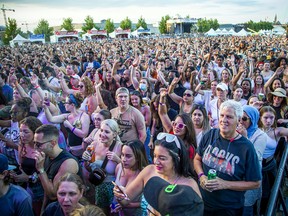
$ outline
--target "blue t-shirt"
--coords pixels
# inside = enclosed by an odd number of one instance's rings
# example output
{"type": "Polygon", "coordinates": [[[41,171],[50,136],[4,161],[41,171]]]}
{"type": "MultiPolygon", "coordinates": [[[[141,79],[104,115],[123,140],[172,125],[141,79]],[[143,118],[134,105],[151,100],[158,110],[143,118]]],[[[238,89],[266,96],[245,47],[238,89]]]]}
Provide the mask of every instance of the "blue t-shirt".
{"type": "Polygon", "coordinates": [[[48,205],[42,215],[43,216],[65,216],[60,205],[58,201],[54,202],[53,202],[48,205]]]}
{"type": "Polygon", "coordinates": [[[0,203],[1,215],[10,216],[33,216],[34,214],[32,208],[32,199],[28,192],[23,189],[22,187],[11,184],[10,184],[9,188],[7,192],[4,196],[0,197],[0,203]]]}
{"type": "MultiPolygon", "coordinates": [[[[249,140],[242,136],[238,139],[231,142],[223,138],[220,134],[220,129],[212,129],[205,134],[202,139],[196,152],[202,157],[202,165],[204,174],[207,176],[210,169],[216,170],[218,177],[224,180],[231,181],[257,181],[261,180],[261,173],[258,158],[252,143],[249,140]]],[[[200,186],[201,193],[205,204],[211,208],[220,209],[238,209],[244,207],[244,195],[245,191],[223,190],[219,190],[211,192],[204,190],[200,186]]]]}

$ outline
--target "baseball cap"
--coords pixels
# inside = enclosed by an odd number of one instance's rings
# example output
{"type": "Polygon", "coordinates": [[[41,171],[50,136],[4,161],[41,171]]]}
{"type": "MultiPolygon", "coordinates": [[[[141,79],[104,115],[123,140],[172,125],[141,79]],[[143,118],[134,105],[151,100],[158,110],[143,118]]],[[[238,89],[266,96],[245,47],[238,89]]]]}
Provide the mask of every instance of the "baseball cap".
{"type": "Polygon", "coordinates": [[[156,176],[149,179],[144,188],[144,196],[146,200],[149,204],[151,206],[156,210],[162,215],[185,216],[203,216],[204,206],[203,200],[200,197],[191,187],[184,185],[172,185],[168,182],[161,178],[156,176]]]}
{"type": "Polygon", "coordinates": [[[224,91],[224,90],[228,91],[228,86],[224,83],[219,83],[216,88],[217,90],[219,88],[220,89],[224,91]]]}
{"type": "Polygon", "coordinates": [[[80,76],[76,74],[70,76],[72,77],[72,78],[80,80],[80,76]]]}
{"type": "Polygon", "coordinates": [[[1,173],[6,170],[12,170],[16,168],[17,167],[8,164],[8,159],[5,155],[0,153],[0,173],[1,173]]]}

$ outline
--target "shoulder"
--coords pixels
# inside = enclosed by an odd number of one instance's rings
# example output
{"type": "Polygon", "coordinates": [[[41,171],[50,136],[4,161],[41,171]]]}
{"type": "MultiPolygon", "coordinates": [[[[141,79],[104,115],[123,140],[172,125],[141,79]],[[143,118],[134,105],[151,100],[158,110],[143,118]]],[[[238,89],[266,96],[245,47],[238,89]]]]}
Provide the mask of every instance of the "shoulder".
{"type": "Polygon", "coordinates": [[[15,198],[17,198],[17,200],[21,201],[21,202],[28,198],[30,199],[31,198],[27,191],[25,190],[21,187],[16,185],[10,184],[9,192],[8,190],[9,195],[15,195],[15,198]]]}
{"type": "MultiPolygon", "coordinates": [[[[46,208],[44,212],[44,215],[59,215],[60,211],[59,213],[60,209],[60,205],[58,201],[54,202],[53,202],[49,204],[46,208]]],[[[60,215],[62,215],[61,213],[60,215]]]]}

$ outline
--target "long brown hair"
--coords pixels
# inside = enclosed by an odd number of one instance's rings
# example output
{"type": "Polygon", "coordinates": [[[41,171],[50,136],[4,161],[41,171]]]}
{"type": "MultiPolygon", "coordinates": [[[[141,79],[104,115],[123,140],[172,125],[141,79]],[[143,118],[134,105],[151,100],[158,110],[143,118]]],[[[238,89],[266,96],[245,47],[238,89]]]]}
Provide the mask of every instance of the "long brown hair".
{"type": "Polygon", "coordinates": [[[268,112],[272,112],[273,113],[275,118],[274,117],[274,121],[272,127],[275,128],[277,127],[276,116],[276,111],[270,106],[265,106],[261,108],[260,111],[260,117],[258,123],[259,128],[263,128],[264,126],[261,120],[261,118],[264,114],[264,113],[268,112]]]}

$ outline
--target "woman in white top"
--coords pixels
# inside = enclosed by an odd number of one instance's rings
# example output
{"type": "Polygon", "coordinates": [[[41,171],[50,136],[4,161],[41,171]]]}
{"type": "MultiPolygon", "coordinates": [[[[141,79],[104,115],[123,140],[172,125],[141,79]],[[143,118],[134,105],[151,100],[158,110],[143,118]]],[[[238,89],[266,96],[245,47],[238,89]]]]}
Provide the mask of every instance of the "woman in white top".
{"type": "Polygon", "coordinates": [[[267,135],[267,144],[263,154],[262,171],[263,180],[262,181],[262,186],[263,190],[261,204],[261,211],[265,212],[269,198],[272,186],[273,186],[276,175],[277,169],[277,165],[274,156],[278,143],[279,139],[282,137],[288,136],[288,129],[283,127],[277,127],[276,118],[276,113],[274,109],[270,106],[265,106],[260,109],[260,117],[259,126],[267,135]]]}

